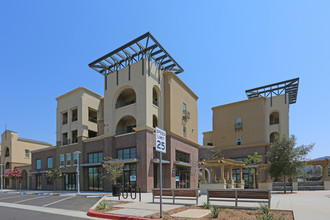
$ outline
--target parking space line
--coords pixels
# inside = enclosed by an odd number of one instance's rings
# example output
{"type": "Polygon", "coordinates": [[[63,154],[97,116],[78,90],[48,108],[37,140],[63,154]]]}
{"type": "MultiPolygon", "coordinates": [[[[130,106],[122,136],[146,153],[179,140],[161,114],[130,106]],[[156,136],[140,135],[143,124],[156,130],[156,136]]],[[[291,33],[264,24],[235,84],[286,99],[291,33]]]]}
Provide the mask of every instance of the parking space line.
{"type": "Polygon", "coordinates": [[[0,200],[12,198],[15,198],[25,196],[23,195],[17,195],[19,196],[14,196],[10,197],[0,198],[0,200]]]}
{"type": "Polygon", "coordinates": [[[23,200],[22,200],[15,202],[12,203],[14,204],[22,202],[31,200],[41,198],[39,197],[44,197],[42,196],[39,196],[31,198],[23,200]]]}
{"type": "Polygon", "coordinates": [[[47,206],[63,201],[74,197],[76,196],[70,196],[70,197],[59,200],[45,205],[43,205],[43,207],[47,207],[47,206]]]}

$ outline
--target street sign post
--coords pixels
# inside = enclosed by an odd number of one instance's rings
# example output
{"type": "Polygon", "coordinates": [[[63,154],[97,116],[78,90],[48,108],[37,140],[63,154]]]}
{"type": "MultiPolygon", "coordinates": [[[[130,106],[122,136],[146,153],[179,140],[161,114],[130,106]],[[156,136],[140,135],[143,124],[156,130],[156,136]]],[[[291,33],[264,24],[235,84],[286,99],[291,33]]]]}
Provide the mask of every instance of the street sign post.
{"type": "Polygon", "coordinates": [[[160,218],[162,218],[162,153],[166,153],[166,131],[163,130],[157,127],[156,128],[155,132],[156,138],[156,151],[160,152],[160,218]]]}

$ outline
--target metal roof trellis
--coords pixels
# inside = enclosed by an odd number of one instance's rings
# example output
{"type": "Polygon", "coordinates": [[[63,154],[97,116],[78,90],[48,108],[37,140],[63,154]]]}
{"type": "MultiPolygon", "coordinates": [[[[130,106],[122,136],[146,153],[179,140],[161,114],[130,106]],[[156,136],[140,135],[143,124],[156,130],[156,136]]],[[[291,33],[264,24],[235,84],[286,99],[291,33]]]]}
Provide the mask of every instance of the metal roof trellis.
{"type": "Polygon", "coordinates": [[[90,63],[89,66],[91,68],[105,76],[121,69],[125,67],[142,59],[147,58],[152,60],[157,66],[160,70],[165,71],[172,71],[176,74],[180,73],[184,71],[183,69],[169,54],[149,32],[144,34],[124,45],[109,53],[90,63]]]}

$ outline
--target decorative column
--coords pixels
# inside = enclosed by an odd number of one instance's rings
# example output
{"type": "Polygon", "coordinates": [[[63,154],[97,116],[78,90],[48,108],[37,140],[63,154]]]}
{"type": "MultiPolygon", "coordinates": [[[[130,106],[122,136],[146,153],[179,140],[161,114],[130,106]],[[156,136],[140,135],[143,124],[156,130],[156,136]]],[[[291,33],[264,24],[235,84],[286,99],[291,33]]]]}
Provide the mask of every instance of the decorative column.
{"type": "Polygon", "coordinates": [[[216,167],[213,167],[212,172],[213,170],[212,177],[212,182],[214,183],[218,182],[216,180],[216,167]]]}
{"type": "Polygon", "coordinates": [[[224,178],[225,169],[223,163],[221,166],[221,177],[219,181],[219,183],[226,183],[225,176],[224,178]]]}
{"type": "Polygon", "coordinates": [[[241,167],[239,167],[239,173],[240,171],[239,176],[239,180],[237,181],[238,183],[238,188],[243,189],[244,189],[245,183],[244,185],[243,172],[243,168],[241,167]]]}
{"type": "Polygon", "coordinates": [[[323,172],[323,176],[322,178],[324,182],[324,189],[326,190],[330,190],[330,179],[328,173],[328,167],[330,163],[329,159],[326,159],[323,165],[322,166],[323,172]]]}
{"type": "Polygon", "coordinates": [[[234,182],[232,178],[232,168],[231,165],[228,169],[228,176],[227,174],[228,178],[228,185],[227,183],[228,187],[229,188],[234,188],[234,182]]]}
{"type": "Polygon", "coordinates": [[[203,184],[207,183],[205,176],[205,168],[206,167],[202,166],[202,177],[201,184],[203,184]]]}

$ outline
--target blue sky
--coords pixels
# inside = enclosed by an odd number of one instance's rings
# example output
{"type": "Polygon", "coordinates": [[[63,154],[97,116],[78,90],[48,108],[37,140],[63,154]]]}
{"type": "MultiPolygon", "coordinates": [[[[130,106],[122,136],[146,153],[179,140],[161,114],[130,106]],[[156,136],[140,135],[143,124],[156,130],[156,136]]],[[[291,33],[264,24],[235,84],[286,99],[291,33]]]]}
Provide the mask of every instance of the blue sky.
{"type": "Polygon", "coordinates": [[[310,158],[330,155],[330,145],[327,139],[330,129],[329,103],[330,87],[330,1],[144,1],[58,1],[0,1],[0,98],[0,132],[6,129],[14,130],[22,137],[40,140],[55,144],[56,136],[56,97],[78,87],[83,86],[103,95],[103,77],[88,67],[88,63],[148,31],[152,34],[185,70],[179,77],[199,96],[199,143],[202,144],[202,132],[212,130],[212,107],[246,99],[245,90],[268,84],[293,78],[300,77],[300,81],[297,103],[290,106],[290,133],[297,136],[299,144],[316,143],[310,158]]]}

